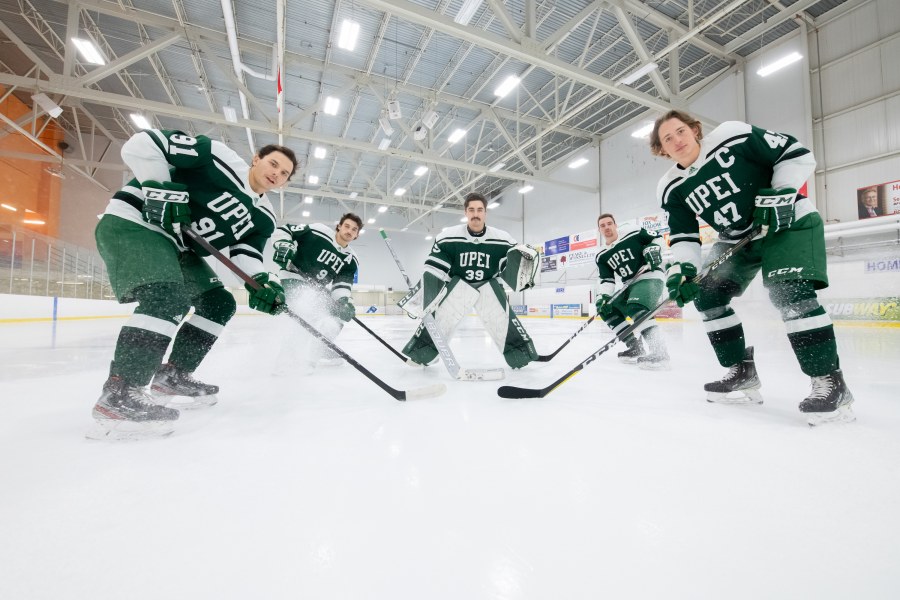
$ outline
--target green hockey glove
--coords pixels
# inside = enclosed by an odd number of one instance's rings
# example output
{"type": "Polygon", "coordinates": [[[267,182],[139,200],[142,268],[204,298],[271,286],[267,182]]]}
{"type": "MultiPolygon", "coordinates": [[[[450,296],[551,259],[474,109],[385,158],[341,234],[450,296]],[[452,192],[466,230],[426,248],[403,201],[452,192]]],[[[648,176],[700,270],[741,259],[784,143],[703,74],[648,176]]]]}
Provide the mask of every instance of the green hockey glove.
{"type": "Polygon", "coordinates": [[[142,190],[144,197],[144,203],[142,211],[142,218],[147,222],[161,228],[176,239],[179,246],[182,250],[186,249],[181,233],[183,226],[189,226],[191,221],[189,202],[189,194],[185,185],[169,182],[160,182],[149,180],[142,183],[142,190]]]}
{"type": "Polygon", "coordinates": [[[249,284],[244,284],[249,293],[249,306],[253,309],[270,314],[276,314],[282,310],[285,304],[285,294],[279,278],[275,275],[270,273],[262,272],[252,276],[261,286],[256,289],[249,284]]]}
{"type": "Polygon", "coordinates": [[[660,246],[652,244],[645,247],[642,254],[643,254],[644,259],[650,270],[656,269],[658,267],[662,264],[662,252],[660,246]]]}
{"type": "Polygon", "coordinates": [[[761,227],[763,236],[790,228],[794,219],[794,203],[798,192],[794,188],[772,189],[760,189],[755,199],[754,226],[761,227]]]}
{"type": "Polygon", "coordinates": [[[595,302],[597,314],[602,320],[606,321],[609,317],[613,315],[614,309],[610,303],[611,296],[607,294],[603,294],[597,297],[596,304],[595,302]]]}
{"type": "Polygon", "coordinates": [[[281,269],[288,269],[288,266],[296,254],[297,246],[296,242],[285,240],[280,240],[273,243],[273,260],[281,269]]]}
{"type": "Polygon", "coordinates": [[[667,275],[666,284],[668,291],[669,299],[675,301],[680,308],[694,300],[699,292],[699,286],[694,280],[697,275],[697,269],[693,264],[676,262],[667,269],[667,275]]]}
{"type": "Polygon", "coordinates": [[[335,309],[334,313],[337,318],[344,322],[350,322],[355,316],[356,310],[349,297],[341,297],[335,304],[335,309]]]}

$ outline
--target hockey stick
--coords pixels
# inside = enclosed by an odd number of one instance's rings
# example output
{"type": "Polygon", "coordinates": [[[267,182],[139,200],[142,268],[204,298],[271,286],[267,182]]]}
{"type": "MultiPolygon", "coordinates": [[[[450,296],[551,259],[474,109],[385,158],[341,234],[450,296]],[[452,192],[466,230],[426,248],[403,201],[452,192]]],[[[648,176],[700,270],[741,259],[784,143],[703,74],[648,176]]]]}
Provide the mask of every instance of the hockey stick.
{"type": "MultiPolygon", "coordinates": [[[[435,321],[433,315],[429,313],[423,317],[423,322],[437,350],[442,361],[450,375],[455,379],[464,381],[497,380],[503,379],[505,374],[503,369],[465,369],[460,366],[450,348],[448,342],[435,321]]],[[[413,286],[391,242],[384,229],[380,229],[380,233],[386,244],[407,285],[410,290],[413,286]]]]}
{"type": "MultiPolygon", "coordinates": [[[[546,387],[540,389],[526,388],[511,386],[501,386],[497,392],[501,398],[542,398],[546,396],[617,344],[619,341],[623,340],[644,322],[652,317],[669,302],[669,298],[665,296],[653,309],[637,318],[630,326],[624,329],[604,345],[558,379],[546,387]]],[[[710,273],[721,266],[736,252],[752,241],[759,233],[759,229],[754,229],[707,266],[706,270],[694,279],[694,282],[700,282],[710,273]]]]}
{"type": "MultiPolygon", "coordinates": [[[[355,316],[351,319],[363,329],[371,335],[405,363],[417,366],[410,359],[394,348],[387,342],[368,327],[360,320],[355,316]]],[[[286,268],[283,269],[292,273],[303,276],[303,274],[299,272],[293,264],[288,263],[286,268]]]]}
{"type": "MultiPolygon", "coordinates": [[[[316,329],[304,319],[295,313],[286,305],[282,305],[282,311],[292,318],[311,334],[336,354],[345,360],[369,379],[398,401],[436,397],[446,392],[446,385],[441,383],[404,391],[393,388],[372,373],[316,329]]],[[[189,239],[195,242],[247,284],[254,289],[260,289],[262,286],[200,235],[189,228],[184,228],[183,232],[189,239]]]]}
{"type": "MultiPolygon", "coordinates": [[[[541,355],[535,360],[538,362],[549,362],[576,337],[594,321],[597,315],[593,315],[559,347],[553,352],[547,355],[541,355]]],[[[631,284],[621,289],[613,295],[609,302],[612,302],[618,298],[625,290],[629,288],[631,284]]],[[[633,278],[637,278],[640,275],[649,270],[648,266],[644,265],[636,272],[633,278]]]]}

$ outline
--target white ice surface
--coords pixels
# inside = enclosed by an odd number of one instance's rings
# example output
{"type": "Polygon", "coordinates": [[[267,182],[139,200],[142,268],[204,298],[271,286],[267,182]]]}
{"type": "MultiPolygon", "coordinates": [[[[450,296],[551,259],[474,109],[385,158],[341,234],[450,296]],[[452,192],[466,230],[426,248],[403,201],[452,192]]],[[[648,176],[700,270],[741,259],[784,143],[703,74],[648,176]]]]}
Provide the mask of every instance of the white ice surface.
{"type": "MultiPolygon", "coordinates": [[[[418,370],[404,365],[353,323],[341,335],[339,344],[392,386],[405,389],[443,381],[449,388],[444,397],[405,403],[394,400],[348,366],[318,369],[311,375],[272,375],[271,319],[237,316],[196,375],[222,387],[219,405],[207,411],[184,413],[172,438],[147,442],[111,444],[84,440],[122,319],[51,324],[0,325],[0,598],[10,600],[67,599],[413,599],[418,600],[658,598],[675,599],[897,599],[900,586],[900,329],[837,327],[842,365],[856,397],[857,423],[809,429],[796,406],[809,390],[777,321],[746,322],[747,337],[755,346],[765,405],[725,406],[706,403],[701,384],[722,375],[698,322],[662,324],[676,368],[668,372],[646,372],[616,362],[614,349],[542,400],[503,400],[495,395],[499,384],[544,387],[609,339],[605,325],[595,323],[549,364],[536,364],[493,383],[451,381],[440,365],[418,370]]],[[[464,367],[500,367],[503,361],[474,320],[466,320],[452,346],[464,367]]],[[[541,352],[549,353],[582,324],[579,320],[525,320],[541,352]]],[[[404,317],[370,317],[365,322],[400,349],[415,325],[404,317]]]]}

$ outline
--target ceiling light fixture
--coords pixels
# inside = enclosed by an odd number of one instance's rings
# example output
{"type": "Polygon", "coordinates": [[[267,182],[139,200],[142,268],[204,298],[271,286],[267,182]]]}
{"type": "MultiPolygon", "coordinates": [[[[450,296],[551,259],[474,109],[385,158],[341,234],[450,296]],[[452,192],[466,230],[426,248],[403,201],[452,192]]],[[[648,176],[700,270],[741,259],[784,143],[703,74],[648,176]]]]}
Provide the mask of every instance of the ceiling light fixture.
{"type": "Polygon", "coordinates": [[[803,57],[801,54],[795,51],[758,70],[757,73],[760,77],[765,77],[789,65],[802,59],[803,57]]]}
{"type": "Polygon", "coordinates": [[[40,92],[31,96],[32,98],[50,117],[55,118],[59,117],[62,113],[63,109],[45,94],[40,92]]]}
{"type": "Polygon", "coordinates": [[[506,166],[504,162],[498,162],[489,169],[489,172],[496,172],[506,166]]]}
{"type": "Polygon", "coordinates": [[[533,190],[535,186],[528,184],[527,184],[517,190],[520,194],[524,194],[529,192],[533,190]]]}
{"type": "Polygon", "coordinates": [[[379,123],[385,135],[390,136],[392,135],[394,131],[388,119],[383,116],[379,118],[379,123]]]}
{"type": "Polygon", "coordinates": [[[304,203],[307,204],[312,204],[314,200],[312,196],[305,196],[304,199],[304,203]]]}
{"type": "Polygon", "coordinates": [[[376,221],[376,219],[374,218],[369,218],[367,221],[368,224],[374,224],[376,221]]]}
{"type": "Polygon", "coordinates": [[[10,211],[17,212],[17,208],[13,206],[4,203],[0,203],[0,207],[10,211]]]}
{"type": "Polygon", "coordinates": [[[329,115],[336,115],[339,109],[340,105],[340,99],[335,97],[328,96],[325,100],[323,108],[324,112],[329,115]]]}
{"type": "Polygon", "coordinates": [[[350,193],[349,196],[351,199],[355,198],[358,196],[358,192],[354,191],[350,193]]]}
{"type": "Polygon", "coordinates": [[[319,177],[316,175],[308,175],[307,179],[308,183],[312,184],[314,185],[319,183],[319,177]]]}
{"type": "Polygon", "coordinates": [[[378,148],[380,150],[385,150],[389,147],[391,142],[390,138],[386,137],[379,142],[378,148]]]}
{"type": "Polygon", "coordinates": [[[647,138],[651,133],[654,127],[654,123],[651,122],[647,124],[632,132],[631,136],[635,138],[647,138]]]}
{"type": "Polygon", "coordinates": [[[135,126],[139,129],[144,130],[153,128],[150,122],[145,116],[138,113],[131,113],[130,117],[135,126]]]}
{"type": "Polygon", "coordinates": [[[467,133],[465,129],[458,128],[454,131],[448,137],[448,141],[450,144],[454,144],[464,137],[467,133]]]}
{"type": "Polygon", "coordinates": [[[481,5],[483,0],[466,0],[454,18],[454,22],[463,25],[468,25],[481,5]]]}
{"type": "Polygon", "coordinates": [[[223,113],[227,121],[231,123],[236,123],[238,120],[236,111],[233,107],[229,106],[223,106],[223,113]]]}
{"type": "Polygon", "coordinates": [[[427,166],[421,165],[414,170],[414,176],[419,177],[425,174],[429,169],[427,166]]]}
{"type": "Polygon", "coordinates": [[[658,68],[658,64],[654,62],[650,62],[643,65],[636,70],[620,79],[619,83],[627,85],[631,85],[640,78],[658,68]]]}
{"type": "Polygon", "coordinates": [[[433,239],[433,236],[431,235],[427,235],[425,238],[425,240],[429,240],[433,239]]]}
{"type": "Polygon", "coordinates": [[[406,189],[401,187],[395,189],[394,194],[396,196],[401,196],[405,194],[406,193],[406,189]]]}
{"type": "Polygon", "coordinates": [[[521,79],[517,76],[511,75],[504,80],[494,91],[495,96],[501,98],[506,96],[513,89],[520,83],[521,79]]]}
{"type": "Polygon", "coordinates": [[[87,63],[98,65],[102,65],[106,64],[106,60],[102,54],[90,40],[79,38],[72,38],[72,41],[87,63]]]}
{"type": "Polygon", "coordinates": [[[569,162],[568,167],[571,169],[575,169],[588,163],[589,159],[582,157],[569,162]]]}
{"type": "Polygon", "coordinates": [[[346,19],[344,19],[341,25],[338,43],[338,47],[352,52],[355,48],[360,29],[360,23],[346,19]]]}
{"type": "Polygon", "coordinates": [[[500,205],[500,203],[496,201],[494,201],[487,205],[488,210],[489,209],[495,209],[499,207],[500,205]]]}
{"type": "Polygon", "coordinates": [[[429,130],[433,128],[439,118],[439,116],[437,112],[433,110],[429,110],[424,114],[422,118],[422,122],[429,130]]]}
{"type": "Polygon", "coordinates": [[[385,213],[388,209],[388,207],[386,206],[379,206],[378,211],[380,213],[385,213]]]}
{"type": "Polygon", "coordinates": [[[302,216],[305,217],[310,217],[310,211],[302,211],[302,216]]]}
{"type": "Polygon", "coordinates": [[[316,147],[314,150],[314,157],[318,159],[323,159],[327,156],[327,152],[326,148],[322,147],[316,147]]]}

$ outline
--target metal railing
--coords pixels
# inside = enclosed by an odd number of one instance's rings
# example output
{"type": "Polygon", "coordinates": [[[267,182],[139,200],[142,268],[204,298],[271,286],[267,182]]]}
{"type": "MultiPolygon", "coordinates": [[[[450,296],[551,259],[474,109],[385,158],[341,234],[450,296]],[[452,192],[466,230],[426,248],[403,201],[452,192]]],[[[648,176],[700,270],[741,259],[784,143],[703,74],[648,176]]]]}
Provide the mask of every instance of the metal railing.
{"type": "Polygon", "coordinates": [[[114,299],[108,279],[105,265],[99,253],[9,224],[0,224],[0,293],[41,296],[51,296],[77,298],[114,299]]]}

